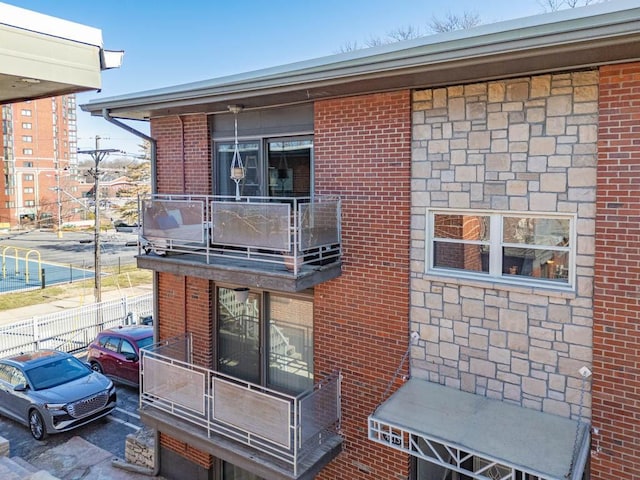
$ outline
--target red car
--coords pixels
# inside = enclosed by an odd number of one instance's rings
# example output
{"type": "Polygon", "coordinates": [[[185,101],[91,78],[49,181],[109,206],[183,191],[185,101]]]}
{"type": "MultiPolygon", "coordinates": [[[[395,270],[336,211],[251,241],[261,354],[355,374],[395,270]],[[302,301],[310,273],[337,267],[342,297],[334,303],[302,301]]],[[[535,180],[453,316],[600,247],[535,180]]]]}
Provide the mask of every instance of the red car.
{"type": "Polygon", "coordinates": [[[102,331],[88,347],[87,360],[93,370],[102,373],[108,377],[121,383],[136,387],[139,383],[139,371],[140,349],[153,344],[153,327],[145,325],[134,325],[130,326],[123,326],[102,331]]]}

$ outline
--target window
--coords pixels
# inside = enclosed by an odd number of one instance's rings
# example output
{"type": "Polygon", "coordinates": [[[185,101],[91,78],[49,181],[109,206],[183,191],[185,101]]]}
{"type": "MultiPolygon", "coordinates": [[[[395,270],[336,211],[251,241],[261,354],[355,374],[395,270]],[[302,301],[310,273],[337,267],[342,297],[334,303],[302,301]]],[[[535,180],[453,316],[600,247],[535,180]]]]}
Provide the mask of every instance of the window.
{"type": "Polygon", "coordinates": [[[29,135],[23,135],[22,137],[22,141],[26,143],[30,143],[33,142],[33,137],[29,135]]]}
{"type": "Polygon", "coordinates": [[[33,154],[33,150],[30,148],[27,148],[23,149],[23,154],[26,155],[31,155],[33,154]]]}
{"type": "Polygon", "coordinates": [[[35,205],[35,201],[33,200],[25,200],[24,204],[26,208],[27,207],[34,207],[35,205]]]}
{"type": "Polygon", "coordinates": [[[21,111],[21,115],[24,116],[32,116],[32,111],[28,109],[22,109],[21,111]]]}
{"type": "Polygon", "coordinates": [[[34,193],[34,188],[32,187],[25,187],[24,189],[24,193],[34,193]]]}
{"type": "Polygon", "coordinates": [[[22,128],[25,129],[32,129],[32,123],[27,122],[23,122],[22,124],[22,128]]]}
{"type": "Polygon", "coordinates": [[[32,168],[33,168],[33,162],[29,161],[25,161],[24,163],[23,161],[23,167],[32,168]]]}
{"type": "Polygon", "coordinates": [[[117,352],[120,341],[120,339],[116,337],[107,337],[107,339],[104,344],[104,348],[111,351],[117,352]]]}
{"type": "Polygon", "coordinates": [[[33,181],[34,179],[34,175],[32,174],[25,174],[23,178],[24,181],[33,181]]]}
{"type": "Polygon", "coordinates": [[[129,341],[123,339],[120,348],[120,353],[124,355],[131,354],[136,354],[135,348],[133,346],[129,341]]]}
{"type": "MultiPolygon", "coordinates": [[[[420,458],[416,459],[416,467],[414,470],[413,480],[429,480],[434,478],[448,480],[471,480],[475,478],[500,479],[527,480],[542,480],[542,478],[511,467],[495,462],[491,462],[480,457],[469,454],[466,452],[460,452],[465,460],[460,464],[461,472],[456,471],[454,465],[455,461],[448,455],[449,452],[441,445],[431,445],[437,450],[437,454],[444,458],[448,458],[452,465],[450,469],[439,463],[434,455],[434,463],[420,458]],[[481,476],[470,476],[474,473],[481,476]]],[[[429,452],[429,447],[421,438],[417,437],[415,440],[423,452],[429,452]]]]}
{"type": "Polygon", "coordinates": [[[2,365],[0,368],[0,380],[4,381],[14,387],[20,384],[26,384],[26,380],[23,373],[18,368],[8,365],[2,365]]]}
{"type": "Polygon", "coordinates": [[[532,214],[520,215],[510,212],[436,211],[431,211],[428,220],[429,251],[427,271],[433,273],[459,275],[463,271],[465,276],[516,283],[538,283],[568,286],[573,284],[574,259],[574,226],[575,220],[573,216],[549,214],[532,214]]]}

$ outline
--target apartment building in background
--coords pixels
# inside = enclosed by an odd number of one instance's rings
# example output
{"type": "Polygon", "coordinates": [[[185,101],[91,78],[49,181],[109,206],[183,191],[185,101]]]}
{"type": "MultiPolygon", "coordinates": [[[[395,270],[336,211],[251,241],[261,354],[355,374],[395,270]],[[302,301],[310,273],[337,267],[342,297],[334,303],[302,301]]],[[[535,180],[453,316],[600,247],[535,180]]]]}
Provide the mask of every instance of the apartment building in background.
{"type": "Polygon", "coordinates": [[[637,293],[639,220],[640,1],[622,0],[494,24],[198,83],[92,101],[81,108],[121,126],[123,120],[151,122],[153,194],[142,203],[142,250],[137,265],[154,271],[156,345],[142,353],[140,418],[157,431],[157,468],[166,478],[231,479],[467,479],[541,480],[639,478],[638,411],[640,301],[637,293]]]}
{"type": "Polygon", "coordinates": [[[5,228],[36,226],[57,226],[59,215],[61,224],[76,219],[80,206],[72,199],[82,196],[78,193],[77,168],[77,135],[75,94],[2,105],[3,175],[0,202],[0,223],[5,228]]]}
{"type": "Polygon", "coordinates": [[[0,2],[0,43],[3,47],[0,57],[0,104],[2,127],[0,134],[2,146],[2,174],[0,178],[0,229],[14,228],[27,223],[39,226],[43,223],[60,227],[65,219],[75,216],[79,205],[73,206],[77,146],[76,141],[76,113],[75,92],[101,89],[101,71],[121,66],[123,52],[104,50],[102,43],[102,32],[98,29],[6,4],[0,2]]]}

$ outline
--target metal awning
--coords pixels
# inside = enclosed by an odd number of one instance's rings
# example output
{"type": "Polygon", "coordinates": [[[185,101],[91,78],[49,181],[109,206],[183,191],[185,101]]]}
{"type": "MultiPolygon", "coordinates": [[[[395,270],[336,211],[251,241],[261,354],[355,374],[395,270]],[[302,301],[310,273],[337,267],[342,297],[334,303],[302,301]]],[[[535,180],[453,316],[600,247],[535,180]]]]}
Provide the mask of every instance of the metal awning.
{"type": "Polygon", "coordinates": [[[479,479],[494,478],[509,480],[516,478],[516,472],[524,472],[546,480],[578,480],[582,478],[589,450],[589,426],[585,423],[472,394],[419,379],[410,379],[369,417],[369,439],[415,456],[429,462],[479,479]]]}

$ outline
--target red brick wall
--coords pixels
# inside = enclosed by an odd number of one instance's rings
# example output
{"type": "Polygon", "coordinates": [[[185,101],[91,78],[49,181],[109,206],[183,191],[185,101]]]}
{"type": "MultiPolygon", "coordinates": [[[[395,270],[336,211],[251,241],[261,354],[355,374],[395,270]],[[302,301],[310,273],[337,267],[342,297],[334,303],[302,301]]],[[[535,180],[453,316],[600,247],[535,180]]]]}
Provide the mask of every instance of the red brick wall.
{"type": "Polygon", "coordinates": [[[177,116],[154,119],[151,122],[151,136],[157,139],[157,193],[173,193],[212,194],[212,169],[211,144],[207,116],[202,114],[177,117],[177,116]]]}
{"type": "MultiPolygon", "coordinates": [[[[174,193],[211,194],[211,157],[209,129],[206,115],[193,115],[181,117],[169,117],[151,120],[151,136],[157,139],[157,189],[159,193],[174,193]]],[[[179,276],[166,273],[158,273],[158,297],[159,333],[160,339],[167,339],[188,332],[192,334],[194,355],[194,363],[208,368],[212,366],[213,323],[212,318],[212,289],[209,280],[179,276]]],[[[212,464],[212,457],[207,454],[165,435],[161,435],[161,445],[208,469],[212,464]]]]}
{"type": "Polygon", "coordinates": [[[593,426],[599,428],[599,433],[592,436],[592,478],[606,480],[617,478],[640,478],[640,63],[602,67],[600,74],[600,116],[599,120],[596,255],[594,290],[593,426]]]}
{"type": "Polygon", "coordinates": [[[343,374],[342,407],[342,429],[345,439],[342,454],[320,473],[319,479],[376,479],[385,480],[403,478],[408,474],[409,457],[367,440],[367,418],[381,401],[384,393],[408,346],[410,187],[410,91],[402,91],[344,99],[317,102],[315,106],[315,170],[316,194],[339,194],[342,199],[342,234],[344,253],[342,277],[315,288],[314,313],[315,371],[319,375],[340,368],[343,374]]]}
{"type": "Polygon", "coordinates": [[[165,434],[160,433],[160,441],[162,446],[177,453],[182,456],[188,459],[194,463],[208,470],[213,464],[213,457],[208,454],[190,446],[189,444],[179,441],[165,434]]]}

